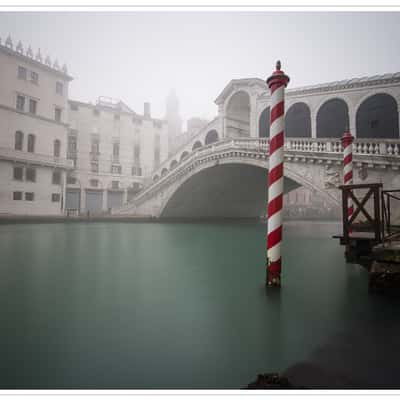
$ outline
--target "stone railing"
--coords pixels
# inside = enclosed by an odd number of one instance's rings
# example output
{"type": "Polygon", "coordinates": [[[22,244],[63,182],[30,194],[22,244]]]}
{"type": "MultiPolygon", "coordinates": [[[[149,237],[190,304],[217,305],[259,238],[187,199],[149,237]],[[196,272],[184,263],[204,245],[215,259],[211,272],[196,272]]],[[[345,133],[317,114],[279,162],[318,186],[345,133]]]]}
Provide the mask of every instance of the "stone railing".
{"type": "MultiPolygon", "coordinates": [[[[227,151],[232,151],[239,156],[241,153],[252,154],[257,157],[268,158],[269,143],[267,138],[228,138],[200,148],[195,150],[186,158],[180,162],[171,170],[168,169],[168,173],[161,175],[159,170],[152,174],[152,180],[147,181],[144,188],[132,201],[138,200],[141,202],[155,191],[167,184],[170,179],[181,174],[186,170],[190,170],[192,164],[204,161],[211,157],[217,157],[227,151]]],[[[329,159],[334,159],[340,164],[342,157],[342,149],[340,139],[317,139],[311,138],[299,139],[287,139],[284,145],[285,153],[288,159],[303,154],[309,158],[329,156],[329,159]]],[[[365,156],[373,156],[379,160],[380,156],[388,162],[393,162],[394,157],[400,164],[400,156],[399,152],[400,144],[400,140],[373,140],[356,139],[354,143],[354,151],[355,155],[365,156]],[[390,157],[389,161],[386,157],[390,157]]],[[[129,204],[125,206],[129,208],[129,204]]]]}
{"type": "Polygon", "coordinates": [[[18,162],[28,163],[36,165],[48,166],[66,169],[73,169],[74,165],[73,160],[69,160],[65,158],[57,157],[50,156],[41,154],[22,151],[15,150],[10,148],[0,147],[0,159],[18,162]]]}
{"type": "MultiPolygon", "coordinates": [[[[332,153],[342,153],[343,149],[340,139],[331,139],[309,138],[286,139],[285,144],[285,150],[289,150],[303,152],[332,153]]],[[[356,154],[377,155],[398,156],[400,153],[400,140],[392,139],[394,140],[386,139],[359,139],[355,138],[353,145],[353,153],[356,154]]]]}

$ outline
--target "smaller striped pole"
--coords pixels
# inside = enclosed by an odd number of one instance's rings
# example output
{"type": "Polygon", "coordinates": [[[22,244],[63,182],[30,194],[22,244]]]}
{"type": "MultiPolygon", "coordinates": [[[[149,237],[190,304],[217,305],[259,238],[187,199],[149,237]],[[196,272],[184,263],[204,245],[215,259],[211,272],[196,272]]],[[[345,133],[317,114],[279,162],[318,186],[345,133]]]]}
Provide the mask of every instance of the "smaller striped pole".
{"type": "Polygon", "coordinates": [[[267,226],[267,275],[266,282],[267,286],[281,287],[281,253],[282,231],[283,182],[284,180],[283,174],[284,154],[284,92],[290,78],[281,71],[281,62],[277,61],[275,71],[266,81],[271,93],[270,118],[269,160],[268,173],[268,209],[267,213],[268,217],[267,226]]]}
{"type": "MultiPolygon", "coordinates": [[[[353,184],[353,172],[352,159],[353,145],[354,138],[347,128],[346,131],[341,139],[342,143],[343,151],[343,181],[344,185],[348,185],[353,184]]],[[[349,220],[353,213],[353,202],[349,198],[347,208],[348,212],[347,214],[349,220]]]]}

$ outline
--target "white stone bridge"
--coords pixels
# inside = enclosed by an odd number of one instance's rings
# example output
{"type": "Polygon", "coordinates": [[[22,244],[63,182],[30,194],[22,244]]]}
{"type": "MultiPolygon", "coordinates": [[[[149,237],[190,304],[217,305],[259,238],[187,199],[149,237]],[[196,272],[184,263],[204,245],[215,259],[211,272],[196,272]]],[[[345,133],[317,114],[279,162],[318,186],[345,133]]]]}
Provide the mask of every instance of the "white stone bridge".
{"type": "MultiPolygon", "coordinates": [[[[250,139],[241,139],[236,138],[223,140],[198,148],[182,157],[171,157],[153,173],[152,181],[129,203],[119,209],[113,210],[113,214],[139,215],[170,218],[223,217],[255,217],[264,215],[266,200],[266,190],[268,163],[268,142],[266,138],[250,139]]],[[[340,202],[340,191],[336,188],[342,181],[342,149],[340,139],[286,139],[285,146],[284,188],[287,192],[301,185],[322,196],[333,205],[340,202]]],[[[400,187],[400,140],[375,140],[357,139],[354,144],[354,165],[356,182],[384,182],[385,188],[400,187]]]]}
{"type": "MultiPolygon", "coordinates": [[[[265,213],[267,176],[270,97],[264,80],[255,78],[232,80],[214,101],[218,107],[218,116],[201,130],[154,171],[141,192],[122,208],[112,210],[113,214],[147,215],[157,217],[256,217],[265,213]]],[[[301,185],[321,195],[332,204],[339,204],[340,193],[337,187],[342,181],[342,151],[340,138],[348,126],[354,138],[354,182],[383,182],[386,188],[400,188],[400,139],[399,132],[400,110],[400,73],[395,73],[347,80],[287,90],[285,102],[285,193],[301,185]]]]}

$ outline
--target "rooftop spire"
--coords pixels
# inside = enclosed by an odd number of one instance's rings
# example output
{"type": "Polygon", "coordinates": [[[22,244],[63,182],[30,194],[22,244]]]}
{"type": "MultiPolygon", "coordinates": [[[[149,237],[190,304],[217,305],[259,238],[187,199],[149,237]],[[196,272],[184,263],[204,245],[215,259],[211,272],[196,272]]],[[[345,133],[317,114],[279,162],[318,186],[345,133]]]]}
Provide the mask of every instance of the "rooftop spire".
{"type": "Polygon", "coordinates": [[[21,41],[19,41],[17,45],[16,50],[18,53],[23,54],[23,47],[21,41]]]}
{"type": "Polygon", "coordinates": [[[31,46],[29,45],[28,49],[27,50],[26,55],[31,58],[33,58],[33,54],[31,46]]]}
{"type": "Polygon", "coordinates": [[[5,43],[6,47],[13,49],[13,45],[12,40],[9,34],[8,36],[5,43]]]}

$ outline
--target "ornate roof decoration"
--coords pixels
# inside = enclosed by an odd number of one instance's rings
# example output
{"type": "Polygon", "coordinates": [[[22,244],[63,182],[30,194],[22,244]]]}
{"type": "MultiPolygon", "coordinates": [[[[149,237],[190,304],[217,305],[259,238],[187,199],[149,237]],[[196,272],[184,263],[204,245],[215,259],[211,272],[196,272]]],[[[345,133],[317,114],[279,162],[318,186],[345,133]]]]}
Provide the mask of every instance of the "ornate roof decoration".
{"type": "Polygon", "coordinates": [[[35,60],[41,63],[42,63],[42,56],[40,50],[40,48],[39,48],[35,57],[35,60]]]}
{"type": "Polygon", "coordinates": [[[30,58],[33,58],[33,54],[31,46],[29,44],[29,47],[28,47],[26,55],[30,58]]]}
{"type": "Polygon", "coordinates": [[[14,49],[12,40],[9,34],[4,44],[2,42],[0,37],[0,51],[5,52],[9,54],[18,54],[18,57],[23,57],[27,61],[31,60],[38,66],[37,64],[41,64],[47,68],[49,68],[55,72],[62,75],[69,80],[72,80],[72,77],[68,75],[68,71],[65,63],[61,69],[57,59],[55,60],[53,66],[51,60],[49,56],[44,59],[44,61],[39,47],[36,54],[35,57],[30,44],[24,54],[23,42],[19,41],[15,49],[14,49]]]}
{"type": "Polygon", "coordinates": [[[12,40],[9,34],[6,40],[5,45],[5,46],[9,48],[13,49],[13,45],[12,40]]]}
{"type": "Polygon", "coordinates": [[[17,45],[16,50],[18,53],[23,54],[23,47],[21,41],[19,41],[17,45]]]}

